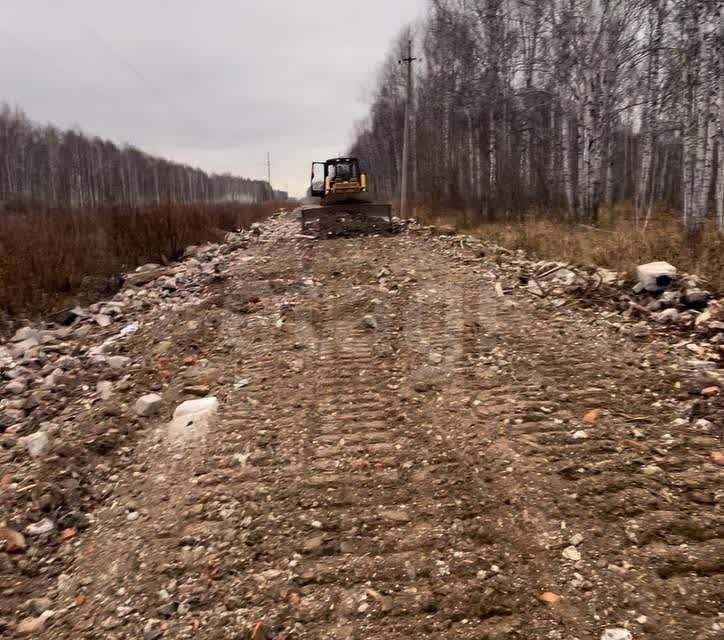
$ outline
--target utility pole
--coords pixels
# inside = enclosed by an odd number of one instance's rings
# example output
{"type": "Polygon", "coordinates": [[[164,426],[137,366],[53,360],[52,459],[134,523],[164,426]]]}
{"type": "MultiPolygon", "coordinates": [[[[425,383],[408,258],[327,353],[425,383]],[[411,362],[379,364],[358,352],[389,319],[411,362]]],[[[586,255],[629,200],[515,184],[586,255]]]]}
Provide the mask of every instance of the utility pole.
{"type": "Polygon", "coordinates": [[[267,155],[267,172],[268,182],[271,187],[271,163],[270,152],[268,152],[267,155]]]}
{"type": "Polygon", "coordinates": [[[401,202],[400,219],[407,219],[408,184],[409,164],[410,130],[410,122],[412,115],[413,83],[412,64],[418,59],[413,57],[412,44],[411,38],[408,42],[408,50],[407,57],[399,60],[399,64],[407,64],[407,70],[406,103],[404,121],[403,146],[401,189],[401,202]]]}

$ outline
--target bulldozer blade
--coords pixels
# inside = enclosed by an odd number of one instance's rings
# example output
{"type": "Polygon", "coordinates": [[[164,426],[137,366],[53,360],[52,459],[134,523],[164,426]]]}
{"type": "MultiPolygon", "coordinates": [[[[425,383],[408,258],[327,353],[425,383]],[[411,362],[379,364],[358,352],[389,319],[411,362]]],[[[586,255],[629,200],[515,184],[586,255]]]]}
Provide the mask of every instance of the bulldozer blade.
{"type": "Polygon", "coordinates": [[[348,203],[306,208],[302,209],[302,233],[311,232],[327,236],[361,233],[388,232],[392,230],[391,204],[358,203],[348,203]]]}

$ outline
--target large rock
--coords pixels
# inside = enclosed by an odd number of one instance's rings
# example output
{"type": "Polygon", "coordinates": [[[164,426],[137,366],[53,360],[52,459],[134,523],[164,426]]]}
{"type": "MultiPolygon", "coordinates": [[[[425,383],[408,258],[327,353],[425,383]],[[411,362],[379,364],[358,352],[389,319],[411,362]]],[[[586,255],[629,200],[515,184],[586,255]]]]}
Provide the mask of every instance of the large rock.
{"type": "Polygon", "coordinates": [[[115,355],[107,358],[107,364],[113,369],[120,369],[125,368],[129,366],[131,362],[131,358],[125,356],[115,355]]]}
{"type": "Polygon", "coordinates": [[[134,406],[135,413],[139,416],[144,417],[149,417],[158,414],[162,405],[162,398],[156,394],[146,394],[137,400],[134,406]]]}
{"type": "Polygon", "coordinates": [[[51,441],[49,436],[46,432],[39,431],[22,439],[28,453],[33,458],[39,458],[47,454],[51,448],[51,441]]]}
{"type": "Polygon", "coordinates": [[[10,352],[13,357],[18,358],[23,357],[25,353],[39,346],[40,342],[36,337],[31,337],[22,341],[14,343],[10,345],[10,352]]]}
{"type": "Polygon", "coordinates": [[[654,262],[638,266],[636,271],[639,284],[645,291],[656,292],[666,290],[674,283],[677,277],[677,268],[668,263],[663,261],[659,262],[654,262]]]}
{"type": "Polygon", "coordinates": [[[173,443],[184,443],[204,436],[212,419],[218,410],[219,403],[217,397],[209,396],[209,397],[186,401],[179,405],[174,412],[173,419],[169,424],[167,434],[169,440],[173,443]]]}

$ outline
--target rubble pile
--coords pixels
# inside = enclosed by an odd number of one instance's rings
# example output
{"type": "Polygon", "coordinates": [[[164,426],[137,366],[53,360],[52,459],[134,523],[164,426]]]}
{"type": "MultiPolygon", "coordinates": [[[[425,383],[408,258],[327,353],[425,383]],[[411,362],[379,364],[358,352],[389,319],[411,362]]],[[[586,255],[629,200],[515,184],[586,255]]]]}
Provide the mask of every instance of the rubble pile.
{"type": "Polygon", "coordinates": [[[285,213],[212,244],[188,247],[181,263],[145,265],[124,276],[122,289],[112,298],[19,329],[0,346],[0,636],[71,638],[378,637],[392,630],[400,636],[508,637],[528,628],[540,636],[573,637],[627,638],[659,634],[668,627],[720,630],[715,588],[716,478],[724,459],[717,429],[722,413],[716,358],[721,354],[720,305],[697,280],[677,273],[671,265],[641,265],[636,288],[616,272],[540,260],[456,232],[397,220],[401,236],[317,242],[301,234],[294,213],[285,213]],[[655,315],[668,309],[690,320],[660,323],[655,315]],[[671,334],[682,349],[669,349],[671,334]],[[520,562],[533,549],[536,561],[520,562]]]}
{"type": "Polygon", "coordinates": [[[585,306],[624,332],[642,338],[654,331],[668,331],[689,336],[685,344],[691,352],[709,362],[720,362],[724,353],[724,299],[707,290],[705,281],[696,275],[681,273],[672,264],[661,262],[639,265],[634,275],[597,267],[585,267],[557,261],[533,260],[521,250],[512,251],[473,236],[458,234],[453,227],[409,225],[410,232],[429,234],[432,242],[446,242],[465,262],[487,269],[499,296],[522,292],[555,309],[574,305],[585,306]]]}
{"type": "MultiPolygon", "coordinates": [[[[210,395],[204,366],[183,352],[184,347],[192,347],[200,331],[199,317],[215,287],[226,280],[234,252],[292,237],[298,228],[294,218],[281,211],[266,222],[227,234],[223,243],[188,247],[181,262],[166,265],[146,264],[122,276],[122,288],[112,298],[83,307],[78,306],[20,328],[0,342],[0,573],[30,576],[46,574],[61,541],[71,541],[76,533],[92,526],[95,506],[107,496],[130,451],[128,435],[148,421],[168,418],[168,438],[180,441],[193,437],[211,418],[219,401],[210,395]],[[178,322],[186,316],[190,335],[188,346],[156,338],[160,327],[178,322]],[[183,381],[170,380],[164,368],[170,358],[183,358],[183,381]],[[140,360],[129,355],[140,347],[148,356],[140,360]],[[16,570],[4,565],[13,560],[16,570]],[[166,381],[160,385],[158,369],[166,381]]],[[[53,613],[49,604],[45,609],[29,608],[31,615],[15,624],[16,633],[29,636],[42,632],[53,613]]],[[[9,624],[0,614],[0,636],[9,624]]],[[[3,594],[12,600],[12,589],[3,594]]]]}

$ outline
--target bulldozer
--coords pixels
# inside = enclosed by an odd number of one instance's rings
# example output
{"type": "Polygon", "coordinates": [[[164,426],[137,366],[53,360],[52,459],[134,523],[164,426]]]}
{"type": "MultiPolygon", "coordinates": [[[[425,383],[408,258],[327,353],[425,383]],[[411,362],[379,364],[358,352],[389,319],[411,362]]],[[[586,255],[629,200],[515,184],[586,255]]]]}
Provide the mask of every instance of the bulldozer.
{"type": "Polygon", "coordinates": [[[301,213],[302,233],[312,232],[322,236],[342,235],[388,231],[392,230],[391,204],[375,203],[373,194],[369,190],[367,174],[360,170],[360,161],[356,158],[349,157],[330,159],[324,162],[314,162],[312,166],[311,181],[307,199],[311,206],[303,207],[301,213]]]}

